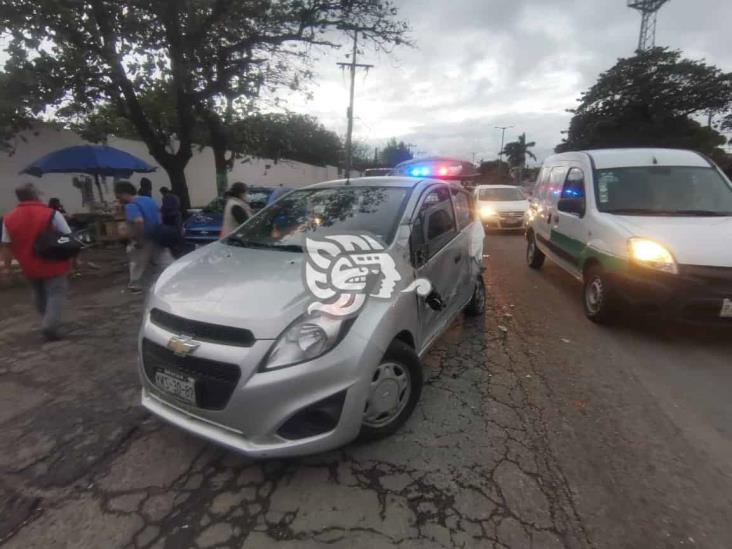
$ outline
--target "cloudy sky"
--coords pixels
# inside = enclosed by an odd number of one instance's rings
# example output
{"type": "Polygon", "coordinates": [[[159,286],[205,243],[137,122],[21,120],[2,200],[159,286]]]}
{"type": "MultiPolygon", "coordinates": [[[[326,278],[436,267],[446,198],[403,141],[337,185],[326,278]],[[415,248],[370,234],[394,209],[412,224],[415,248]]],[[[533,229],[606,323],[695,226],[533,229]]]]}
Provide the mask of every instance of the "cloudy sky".
{"type": "MultiPolygon", "coordinates": [[[[357,78],[355,137],[376,146],[393,136],[406,140],[418,154],[440,154],[472,159],[495,159],[500,146],[500,132],[493,127],[515,125],[506,135],[507,142],[525,130],[530,141],[537,141],[536,153],[541,161],[559,141],[570,120],[566,110],[575,106],[578,95],[595,81],[599,73],[613,65],[617,58],[632,55],[637,43],[641,15],[626,6],[626,0],[395,0],[402,16],[410,22],[416,49],[400,49],[390,56],[366,51],[359,61],[376,65],[368,74],[361,72],[357,78]]],[[[681,49],[689,56],[700,58],[732,72],[732,0],[671,0],[659,13],[656,44],[681,49]]],[[[318,77],[312,87],[313,99],[290,97],[289,108],[317,116],[328,127],[344,134],[348,86],[347,77],[334,63],[347,60],[343,50],[323,57],[316,65],[318,77]]]]}

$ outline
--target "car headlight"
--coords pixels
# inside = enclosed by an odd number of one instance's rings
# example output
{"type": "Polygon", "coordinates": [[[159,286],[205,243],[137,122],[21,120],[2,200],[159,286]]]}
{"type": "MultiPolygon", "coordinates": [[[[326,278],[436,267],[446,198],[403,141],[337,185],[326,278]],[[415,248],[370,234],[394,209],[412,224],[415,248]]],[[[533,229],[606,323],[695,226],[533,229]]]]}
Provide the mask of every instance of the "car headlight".
{"type": "Polygon", "coordinates": [[[490,206],[482,206],[480,209],[480,214],[483,218],[496,216],[497,215],[497,211],[494,207],[490,206]]]}
{"type": "Polygon", "coordinates": [[[628,243],[631,259],[635,262],[643,266],[656,270],[678,275],[678,266],[671,252],[663,246],[655,241],[643,238],[631,238],[628,243]]]}
{"type": "Polygon", "coordinates": [[[269,353],[260,369],[266,371],[291,366],[317,358],[325,354],[332,349],[344,338],[354,321],[355,317],[345,319],[319,314],[306,314],[299,318],[282,333],[269,353]]]}

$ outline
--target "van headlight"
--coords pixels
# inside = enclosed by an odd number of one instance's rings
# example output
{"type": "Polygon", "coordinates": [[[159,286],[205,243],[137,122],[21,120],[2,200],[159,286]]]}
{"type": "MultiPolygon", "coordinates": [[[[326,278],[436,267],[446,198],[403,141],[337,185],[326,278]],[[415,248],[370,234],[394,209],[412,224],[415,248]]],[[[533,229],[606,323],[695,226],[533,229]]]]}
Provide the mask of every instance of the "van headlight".
{"type": "Polygon", "coordinates": [[[335,347],[345,336],[355,320],[355,316],[345,319],[319,314],[306,314],[299,318],[282,333],[271,350],[266,357],[260,369],[262,371],[272,370],[294,365],[315,359],[325,354],[335,347]]]}
{"type": "Polygon", "coordinates": [[[490,206],[482,206],[480,209],[480,216],[483,218],[493,217],[497,215],[497,211],[494,207],[490,206]]]}
{"type": "Polygon", "coordinates": [[[643,238],[631,238],[628,243],[631,259],[636,263],[645,267],[672,274],[678,274],[678,266],[673,256],[669,250],[655,241],[643,238]]]}

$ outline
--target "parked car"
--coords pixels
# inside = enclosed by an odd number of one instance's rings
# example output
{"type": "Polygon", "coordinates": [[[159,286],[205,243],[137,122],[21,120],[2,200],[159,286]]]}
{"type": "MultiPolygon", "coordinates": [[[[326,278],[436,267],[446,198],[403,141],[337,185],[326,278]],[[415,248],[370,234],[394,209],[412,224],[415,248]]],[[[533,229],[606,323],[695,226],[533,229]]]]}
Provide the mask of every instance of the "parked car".
{"type": "Polygon", "coordinates": [[[529,202],[525,195],[520,187],[509,185],[479,185],[474,189],[477,211],[486,229],[511,230],[524,229],[525,215],[529,208],[529,202]]]}
{"type": "Polygon", "coordinates": [[[252,456],[288,456],[322,451],[343,445],[360,435],[364,439],[383,437],[397,430],[410,416],[420,396],[423,377],[420,359],[460,312],[483,314],[485,298],[482,270],[483,229],[474,216],[471,195],[457,184],[409,178],[373,178],[323,183],[292,191],[217,243],[201,248],[179,260],[162,274],[151,292],[144,316],[139,343],[143,406],[158,416],[190,432],[252,456]],[[328,272],[349,288],[370,278],[381,290],[395,290],[387,296],[368,297],[360,309],[347,316],[335,315],[333,307],[353,304],[360,294],[341,294],[336,302],[319,303],[313,290],[310,274],[336,262],[340,267],[328,272]],[[332,248],[345,237],[366,247],[345,279],[343,257],[335,251],[312,262],[311,247],[314,239],[332,248]],[[411,290],[428,280],[431,287],[416,294],[411,290]]]}
{"type": "Polygon", "coordinates": [[[584,310],[589,319],[598,322],[610,321],[623,303],[639,305],[688,321],[718,321],[732,325],[732,183],[713,162],[696,152],[664,149],[616,149],[558,154],[546,160],[540,174],[527,232],[527,258],[530,268],[539,269],[546,256],[584,283],[584,310]]]}
{"type": "MultiPolygon", "coordinates": [[[[208,244],[219,239],[223,222],[223,212],[226,200],[218,197],[202,209],[197,211],[193,211],[183,225],[185,239],[191,243],[198,245],[208,244]]],[[[291,190],[290,188],[282,186],[274,187],[258,187],[249,187],[248,193],[250,206],[255,213],[291,190]]]]}

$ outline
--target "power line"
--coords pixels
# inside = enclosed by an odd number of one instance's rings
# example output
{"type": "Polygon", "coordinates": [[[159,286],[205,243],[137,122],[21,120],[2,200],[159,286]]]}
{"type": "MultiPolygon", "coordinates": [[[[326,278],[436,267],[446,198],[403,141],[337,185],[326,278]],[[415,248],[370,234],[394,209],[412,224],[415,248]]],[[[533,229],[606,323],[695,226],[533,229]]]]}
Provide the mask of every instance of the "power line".
{"type": "Polygon", "coordinates": [[[350,97],[349,106],[347,112],[347,116],[348,122],[346,140],[346,156],[345,163],[346,177],[350,177],[352,165],[352,139],[354,115],[355,79],[356,69],[363,68],[367,70],[375,66],[374,65],[357,63],[357,56],[358,52],[357,48],[358,34],[359,30],[355,30],[354,35],[352,57],[350,63],[336,63],[343,69],[348,68],[350,71],[350,97]]]}

